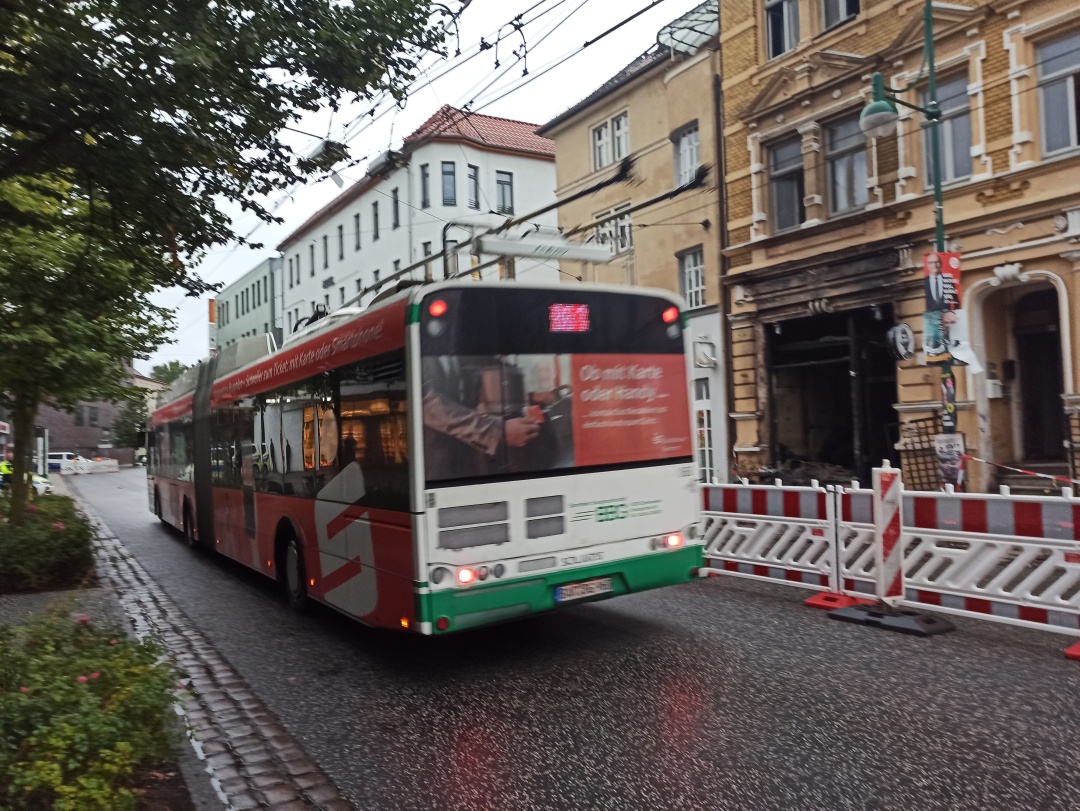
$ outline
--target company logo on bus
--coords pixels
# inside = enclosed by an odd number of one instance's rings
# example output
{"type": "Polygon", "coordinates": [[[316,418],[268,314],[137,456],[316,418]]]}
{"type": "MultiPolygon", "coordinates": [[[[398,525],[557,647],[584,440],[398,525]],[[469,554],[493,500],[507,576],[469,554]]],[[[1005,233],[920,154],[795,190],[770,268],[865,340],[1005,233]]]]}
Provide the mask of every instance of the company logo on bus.
{"type": "Polygon", "coordinates": [[[589,304],[552,304],[549,308],[549,331],[554,333],[563,332],[588,332],[590,325],[589,304]]]}

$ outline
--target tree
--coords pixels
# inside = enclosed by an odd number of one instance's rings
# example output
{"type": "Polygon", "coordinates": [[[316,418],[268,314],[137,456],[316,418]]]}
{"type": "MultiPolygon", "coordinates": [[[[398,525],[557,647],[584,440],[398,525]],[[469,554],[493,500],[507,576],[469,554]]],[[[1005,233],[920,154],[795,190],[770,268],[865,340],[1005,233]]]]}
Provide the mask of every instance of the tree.
{"type": "Polygon", "coordinates": [[[118,447],[131,448],[137,448],[144,445],[144,433],[148,419],[148,410],[145,390],[136,388],[132,393],[134,398],[129,400],[113,421],[114,442],[118,447]]]}
{"type": "Polygon", "coordinates": [[[164,384],[170,384],[180,377],[189,367],[174,359],[163,364],[159,364],[152,367],[151,374],[152,378],[164,384]]]}
{"type": "MultiPolygon", "coordinates": [[[[25,470],[38,405],[72,408],[81,401],[100,399],[119,401],[131,397],[126,359],[145,356],[163,341],[172,323],[171,312],[150,303],[154,282],[110,243],[96,241],[88,236],[87,221],[91,216],[91,204],[64,175],[30,179],[20,178],[0,182],[0,195],[15,211],[19,225],[0,221],[0,378],[0,402],[10,407],[16,451],[11,521],[19,523],[26,496],[25,470]]],[[[96,216],[109,216],[108,206],[97,204],[96,216]]]]}
{"type": "MultiPolygon", "coordinates": [[[[143,0],[0,0],[0,180],[73,170],[72,180],[89,198],[109,205],[110,219],[93,218],[87,225],[98,237],[121,241],[117,249],[138,262],[145,246],[187,260],[212,245],[238,238],[219,203],[231,203],[268,221],[276,219],[259,198],[326,169],[345,154],[343,145],[326,142],[318,157],[302,156],[278,136],[306,113],[350,99],[368,99],[382,90],[401,100],[415,72],[420,51],[437,48],[445,31],[429,20],[428,4],[419,0],[193,0],[156,3],[143,0]]],[[[182,284],[197,295],[208,287],[177,264],[154,280],[163,285],[182,284]]],[[[7,214],[0,199],[0,220],[7,214]]]]}

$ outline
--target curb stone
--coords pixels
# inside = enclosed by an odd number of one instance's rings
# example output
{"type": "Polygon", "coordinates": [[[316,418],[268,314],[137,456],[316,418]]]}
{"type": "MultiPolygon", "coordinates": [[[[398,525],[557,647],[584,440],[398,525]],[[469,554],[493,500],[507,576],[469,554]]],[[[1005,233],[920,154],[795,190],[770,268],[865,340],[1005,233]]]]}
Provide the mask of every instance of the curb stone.
{"type": "Polygon", "coordinates": [[[271,811],[357,811],[246,682],[165,593],[70,483],[66,482],[87,518],[98,530],[95,548],[99,576],[113,586],[137,637],[152,636],[163,645],[171,662],[184,674],[174,707],[185,725],[186,736],[197,758],[204,763],[214,792],[229,811],[260,809],[271,811]]]}

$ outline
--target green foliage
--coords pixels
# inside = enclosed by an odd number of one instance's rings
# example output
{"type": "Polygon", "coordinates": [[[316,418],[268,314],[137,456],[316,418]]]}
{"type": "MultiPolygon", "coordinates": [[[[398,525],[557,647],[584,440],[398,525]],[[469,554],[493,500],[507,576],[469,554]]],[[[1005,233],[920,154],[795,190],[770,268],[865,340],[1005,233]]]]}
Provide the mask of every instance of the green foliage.
{"type": "Polygon", "coordinates": [[[180,377],[189,367],[179,361],[174,359],[166,363],[153,366],[150,376],[161,383],[170,384],[180,377]]]}
{"type": "Polygon", "coordinates": [[[113,421],[114,443],[117,447],[138,448],[144,444],[144,432],[148,417],[148,410],[144,391],[139,388],[137,399],[129,400],[113,421]]]}
{"type": "MultiPolygon", "coordinates": [[[[92,541],[95,533],[89,522],[77,512],[72,499],[50,494],[23,508],[25,519],[21,525],[15,525],[0,513],[0,594],[21,591],[32,591],[72,587],[82,583],[93,571],[92,541]]],[[[0,504],[6,510],[12,509],[10,499],[4,499],[0,504]]]]}
{"type": "Polygon", "coordinates": [[[24,628],[0,628],[0,808],[16,811],[47,808],[56,811],[121,811],[135,808],[135,797],[130,788],[136,767],[157,764],[168,755],[172,739],[169,718],[175,676],[155,643],[128,641],[119,630],[96,626],[85,617],[72,620],[61,605],[44,619],[24,628]]]}

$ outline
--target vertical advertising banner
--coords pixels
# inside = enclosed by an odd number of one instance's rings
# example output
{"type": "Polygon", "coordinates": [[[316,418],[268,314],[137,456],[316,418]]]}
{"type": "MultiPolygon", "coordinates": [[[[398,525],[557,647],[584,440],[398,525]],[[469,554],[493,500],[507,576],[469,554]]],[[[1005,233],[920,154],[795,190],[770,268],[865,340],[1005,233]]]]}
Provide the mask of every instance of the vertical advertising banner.
{"type": "Polygon", "coordinates": [[[968,345],[966,313],[962,310],[961,285],[961,263],[959,253],[934,253],[925,254],[923,258],[925,310],[923,320],[923,347],[926,363],[930,365],[941,365],[966,362],[961,357],[957,357],[953,350],[968,345]]]}

